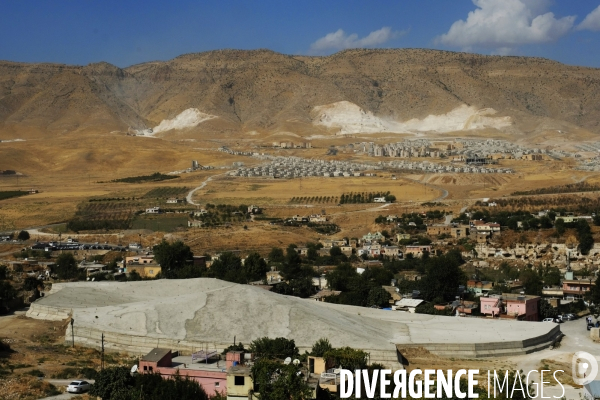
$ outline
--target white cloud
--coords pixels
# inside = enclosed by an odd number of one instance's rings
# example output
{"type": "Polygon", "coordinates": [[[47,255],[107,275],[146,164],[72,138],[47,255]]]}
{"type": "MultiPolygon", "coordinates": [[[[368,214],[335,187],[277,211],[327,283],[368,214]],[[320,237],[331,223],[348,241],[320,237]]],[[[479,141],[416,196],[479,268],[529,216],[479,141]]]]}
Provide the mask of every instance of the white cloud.
{"type": "Polygon", "coordinates": [[[577,26],[577,30],[583,30],[600,31],[600,5],[597,8],[587,15],[583,21],[577,26]]]}
{"type": "Polygon", "coordinates": [[[404,35],[407,31],[392,31],[390,27],[385,27],[372,32],[368,35],[360,39],[356,33],[348,34],[341,29],[335,32],[330,33],[312,43],[310,47],[311,52],[322,52],[332,50],[341,50],[351,48],[359,48],[379,46],[391,40],[404,35]]]}
{"type": "Polygon", "coordinates": [[[527,44],[542,43],[555,41],[568,33],[573,27],[575,16],[568,16],[561,18],[556,18],[552,12],[546,12],[550,3],[546,0],[472,0],[477,8],[469,13],[466,21],[460,20],[453,23],[448,32],[435,39],[437,43],[465,48],[478,47],[496,48],[498,52],[503,53],[510,51],[516,46],[527,44]]]}

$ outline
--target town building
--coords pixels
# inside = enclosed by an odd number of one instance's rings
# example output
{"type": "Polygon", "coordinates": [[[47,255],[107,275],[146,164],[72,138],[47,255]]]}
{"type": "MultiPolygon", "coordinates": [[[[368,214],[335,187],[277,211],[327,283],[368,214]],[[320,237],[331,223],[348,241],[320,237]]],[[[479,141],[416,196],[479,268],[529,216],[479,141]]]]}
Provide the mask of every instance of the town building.
{"type": "Polygon", "coordinates": [[[451,225],[436,224],[434,225],[427,226],[427,234],[433,236],[446,235],[450,235],[451,233],[451,225]]]}
{"type": "Polygon", "coordinates": [[[431,253],[431,246],[429,245],[410,245],[405,247],[405,255],[408,256],[408,254],[412,254],[413,257],[422,257],[422,256],[424,252],[431,253]]]}
{"type": "Polygon", "coordinates": [[[402,258],[403,253],[400,251],[398,246],[382,246],[380,250],[380,254],[384,255],[384,256],[392,258],[402,258]]]}
{"type": "Polygon", "coordinates": [[[539,321],[538,309],[540,298],[539,296],[525,295],[508,293],[504,293],[500,295],[492,295],[480,298],[481,308],[481,313],[487,316],[503,318],[510,318],[531,321],[539,321]]]}
{"type": "Polygon", "coordinates": [[[468,280],[467,283],[467,290],[473,293],[477,297],[481,296],[486,294],[493,289],[494,283],[490,281],[468,280]]]}
{"type": "Polygon", "coordinates": [[[569,299],[581,299],[591,290],[592,286],[595,286],[595,280],[590,279],[574,280],[569,280],[565,279],[562,284],[562,289],[564,298],[569,299]]]}
{"type": "Polygon", "coordinates": [[[396,235],[396,238],[399,243],[402,240],[409,240],[411,237],[411,235],[406,233],[400,233],[396,235]]]}
{"type": "Polygon", "coordinates": [[[369,244],[375,242],[379,242],[385,240],[385,238],[380,232],[370,233],[371,232],[368,233],[362,237],[362,243],[366,243],[369,244]]]}
{"type": "Polygon", "coordinates": [[[451,225],[450,231],[450,235],[454,238],[458,239],[463,238],[468,236],[469,232],[469,226],[465,225],[451,225]]]}

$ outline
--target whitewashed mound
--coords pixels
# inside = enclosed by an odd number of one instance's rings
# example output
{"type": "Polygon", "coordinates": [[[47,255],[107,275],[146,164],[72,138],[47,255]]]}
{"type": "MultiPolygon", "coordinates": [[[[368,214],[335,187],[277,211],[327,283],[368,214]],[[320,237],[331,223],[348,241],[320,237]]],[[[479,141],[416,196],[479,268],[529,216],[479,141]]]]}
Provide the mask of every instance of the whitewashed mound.
{"type": "Polygon", "coordinates": [[[171,130],[190,128],[194,127],[205,121],[216,118],[216,116],[204,113],[196,108],[190,108],[185,110],[172,119],[164,119],[159,125],[152,129],[152,135],[171,130]]]}
{"type": "Polygon", "coordinates": [[[84,282],[55,284],[47,295],[33,303],[27,314],[28,317],[54,320],[72,317],[75,321],[77,340],[98,338],[100,331],[129,342],[155,347],[160,340],[194,343],[228,343],[235,337],[244,344],[265,336],[293,338],[298,346],[310,348],[319,338],[327,337],[335,347],[347,346],[370,349],[394,350],[394,344],[479,344],[521,341],[545,335],[554,328],[553,324],[531,323],[519,321],[492,321],[475,318],[458,318],[378,310],[332,304],[280,295],[249,285],[240,285],[209,278],[182,280],[163,280],[132,282],[84,282]]]}
{"type": "Polygon", "coordinates": [[[405,133],[413,133],[432,132],[441,133],[489,128],[501,129],[509,127],[514,123],[510,117],[493,117],[496,111],[490,108],[478,109],[472,106],[462,105],[445,114],[439,115],[430,115],[421,120],[415,118],[402,122],[377,117],[372,112],[364,110],[356,104],[346,101],[342,101],[322,106],[318,106],[313,109],[313,124],[324,126],[328,128],[338,128],[340,135],[360,133],[377,133],[382,132],[405,133]]]}

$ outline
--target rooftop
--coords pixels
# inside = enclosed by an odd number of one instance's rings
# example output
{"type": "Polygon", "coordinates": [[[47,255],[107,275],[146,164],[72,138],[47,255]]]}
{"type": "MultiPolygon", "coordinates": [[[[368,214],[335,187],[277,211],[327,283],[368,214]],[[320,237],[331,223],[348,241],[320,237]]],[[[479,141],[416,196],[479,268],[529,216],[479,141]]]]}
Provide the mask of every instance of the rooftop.
{"type": "Polygon", "coordinates": [[[169,349],[158,348],[154,348],[154,349],[144,356],[143,356],[141,360],[144,361],[154,362],[158,362],[168,354],[171,350],[169,349]]]}
{"type": "Polygon", "coordinates": [[[226,372],[226,361],[222,360],[210,359],[208,363],[203,360],[196,360],[192,362],[192,356],[190,355],[188,356],[180,356],[172,358],[172,367],[179,369],[201,370],[203,371],[222,372],[226,372]]]}

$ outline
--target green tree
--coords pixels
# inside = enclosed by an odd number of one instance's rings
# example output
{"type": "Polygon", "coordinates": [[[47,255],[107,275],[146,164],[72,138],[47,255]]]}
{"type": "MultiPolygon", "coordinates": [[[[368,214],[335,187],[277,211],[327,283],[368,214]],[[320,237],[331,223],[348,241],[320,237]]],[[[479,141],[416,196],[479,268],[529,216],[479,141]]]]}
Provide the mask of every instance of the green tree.
{"type": "Polygon", "coordinates": [[[390,293],[388,292],[380,286],[374,286],[369,292],[367,298],[367,306],[389,307],[389,301],[391,297],[390,293]]]}
{"type": "Polygon", "coordinates": [[[333,349],[326,352],[323,357],[327,360],[333,363],[334,366],[346,369],[353,371],[357,369],[365,369],[367,366],[368,358],[368,354],[362,350],[358,350],[348,347],[333,349]]]}
{"type": "Polygon", "coordinates": [[[539,219],[540,223],[540,227],[544,229],[549,229],[553,227],[552,222],[548,216],[544,216],[539,219]]]}
{"type": "Polygon", "coordinates": [[[343,263],[338,265],[335,269],[327,274],[327,280],[329,285],[331,289],[345,292],[349,290],[349,283],[351,279],[358,276],[355,268],[351,264],[347,263],[343,263]]]}
{"type": "Polygon", "coordinates": [[[331,344],[327,338],[320,338],[312,347],[312,349],[310,354],[317,357],[323,357],[325,353],[333,349],[332,345],[331,344]]]}
{"type": "Polygon", "coordinates": [[[526,294],[531,295],[541,296],[543,287],[543,283],[541,278],[537,271],[532,268],[524,268],[520,275],[519,279],[522,283],[524,290],[526,294]]]}
{"type": "Polygon", "coordinates": [[[303,272],[300,275],[290,280],[289,283],[293,296],[304,298],[308,297],[315,293],[312,280],[312,272],[310,267],[302,268],[303,272]]]}
{"type": "Polygon", "coordinates": [[[4,302],[9,302],[16,298],[17,292],[14,288],[8,281],[4,280],[0,282],[0,305],[4,302]]]}
{"type": "Polygon", "coordinates": [[[98,375],[90,391],[90,395],[99,397],[106,400],[110,400],[117,397],[117,395],[123,396],[121,394],[132,388],[134,384],[134,380],[130,375],[129,368],[120,366],[118,367],[109,367],[102,370],[98,375]]]}
{"type": "Polygon", "coordinates": [[[30,235],[28,231],[25,230],[21,230],[23,231],[20,231],[17,237],[17,239],[21,241],[25,241],[30,239],[30,235]]]}
{"type": "Polygon", "coordinates": [[[278,362],[267,359],[259,359],[252,367],[251,372],[254,383],[258,390],[258,396],[260,400],[304,400],[310,397],[312,391],[301,373],[300,367],[293,364],[285,365],[278,362]]]}
{"type": "Polygon", "coordinates": [[[452,251],[440,257],[432,257],[427,260],[425,268],[426,274],[419,282],[419,286],[424,299],[430,301],[437,297],[441,297],[446,301],[454,300],[460,285],[466,284],[466,277],[459,266],[464,262],[458,251],[452,251]]]}
{"type": "Polygon", "coordinates": [[[590,250],[592,249],[594,245],[594,241],[593,236],[589,233],[585,233],[579,236],[579,241],[578,248],[582,255],[588,255],[590,250]]]}
{"type": "Polygon", "coordinates": [[[231,252],[225,252],[220,255],[218,259],[214,261],[210,268],[211,275],[219,279],[230,281],[230,282],[247,283],[242,281],[246,278],[242,276],[242,269],[241,258],[231,252]]]}
{"type": "Polygon", "coordinates": [[[318,251],[317,246],[311,243],[307,245],[307,257],[309,260],[314,261],[318,258],[318,251]]]}
{"type": "Polygon", "coordinates": [[[0,280],[4,280],[8,278],[8,267],[5,265],[0,265],[0,280]]]}
{"type": "Polygon", "coordinates": [[[289,357],[294,358],[299,356],[299,352],[294,340],[281,337],[273,339],[267,337],[263,337],[253,341],[249,346],[249,352],[258,358],[279,359],[283,359],[289,357]]]}
{"type": "Polygon", "coordinates": [[[289,280],[300,277],[302,272],[301,265],[301,259],[299,254],[291,244],[286,250],[286,254],[285,259],[280,269],[280,272],[284,279],[289,280]]]}
{"type": "Polygon", "coordinates": [[[547,300],[543,299],[542,298],[538,304],[539,310],[539,317],[540,319],[551,318],[555,318],[558,314],[558,313],[557,309],[552,306],[547,300]]]}
{"type": "Polygon", "coordinates": [[[273,247],[270,252],[268,256],[268,258],[270,262],[275,262],[279,263],[284,261],[284,253],[282,249],[277,247],[273,247]]]}
{"type": "Polygon", "coordinates": [[[543,280],[546,285],[553,286],[559,286],[560,284],[561,279],[562,275],[557,267],[551,267],[546,271],[544,275],[543,280]]]}
{"type": "Polygon", "coordinates": [[[162,271],[165,276],[169,278],[170,273],[184,267],[188,261],[193,259],[193,254],[189,246],[185,245],[182,241],[176,241],[172,243],[163,240],[161,243],[153,247],[155,259],[161,266],[162,271]]]}
{"type": "Polygon", "coordinates": [[[343,254],[341,248],[337,246],[332,246],[329,252],[331,257],[338,257],[342,255],[343,254]]]}
{"type": "Polygon", "coordinates": [[[136,270],[132,270],[128,275],[128,281],[141,281],[142,279],[140,275],[136,270]]]}
{"type": "Polygon", "coordinates": [[[592,285],[591,289],[586,293],[586,300],[591,303],[593,303],[596,307],[600,306],[600,273],[596,279],[595,284],[596,285],[592,285]]]}
{"type": "Polygon", "coordinates": [[[40,286],[42,287],[44,286],[42,281],[33,276],[29,276],[24,280],[23,284],[22,289],[26,291],[30,291],[35,290],[40,286]]]}
{"type": "Polygon", "coordinates": [[[197,381],[191,380],[187,376],[184,380],[178,373],[171,379],[164,379],[158,374],[139,373],[132,378],[127,367],[109,367],[101,371],[97,376],[95,382],[90,391],[90,395],[99,397],[105,400],[137,400],[142,398],[146,400],[170,400],[189,399],[208,400],[208,396],[197,381]]]}
{"type": "Polygon", "coordinates": [[[558,218],[555,220],[555,224],[554,224],[556,232],[559,236],[561,236],[565,233],[566,229],[564,219],[560,218],[558,218]]]}
{"type": "Polygon", "coordinates": [[[77,263],[72,253],[62,253],[57,257],[55,265],[53,272],[57,274],[60,279],[71,279],[76,278],[79,274],[77,263]]]}
{"type": "Polygon", "coordinates": [[[266,274],[269,270],[268,266],[264,259],[258,253],[254,252],[248,255],[244,262],[244,266],[243,266],[246,283],[253,281],[256,281],[266,279],[266,274]]]}

